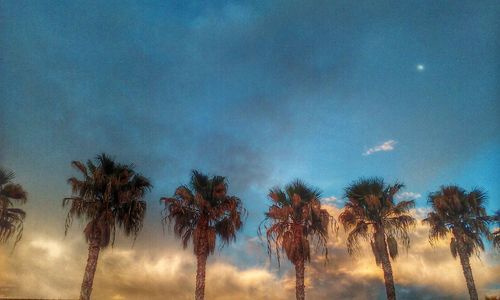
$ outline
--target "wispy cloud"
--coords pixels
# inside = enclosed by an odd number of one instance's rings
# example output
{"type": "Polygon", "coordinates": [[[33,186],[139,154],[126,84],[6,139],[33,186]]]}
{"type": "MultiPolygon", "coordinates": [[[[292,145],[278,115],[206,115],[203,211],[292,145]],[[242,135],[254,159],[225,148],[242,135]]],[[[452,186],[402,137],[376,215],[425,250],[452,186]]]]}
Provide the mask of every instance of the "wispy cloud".
{"type": "Polygon", "coordinates": [[[422,197],[423,196],[419,193],[411,192],[403,192],[396,195],[396,198],[400,200],[414,200],[422,197]]]}
{"type": "Polygon", "coordinates": [[[331,197],[325,197],[321,199],[321,202],[327,204],[332,205],[336,205],[341,204],[342,200],[334,196],[329,196],[331,197]]]}
{"type": "Polygon", "coordinates": [[[383,151],[390,151],[394,150],[394,147],[397,142],[394,140],[388,140],[381,144],[368,149],[362,154],[365,156],[371,155],[372,154],[376,152],[383,151]]]}

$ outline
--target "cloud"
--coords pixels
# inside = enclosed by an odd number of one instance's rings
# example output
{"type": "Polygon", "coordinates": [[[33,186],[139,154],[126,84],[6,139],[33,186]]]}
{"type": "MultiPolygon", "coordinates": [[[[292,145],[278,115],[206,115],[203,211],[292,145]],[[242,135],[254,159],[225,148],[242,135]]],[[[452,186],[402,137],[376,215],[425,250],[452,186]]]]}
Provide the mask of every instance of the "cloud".
{"type": "Polygon", "coordinates": [[[42,239],[39,238],[32,241],[30,244],[33,248],[37,250],[37,252],[41,251],[45,251],[48,255],[48,256],[52,258],[54,257],[58,257],[62,254],[64,249],[62,248],[65,246],[58,242],[52,240],[42,239]]]}
{"type": "MultiPolygon", "coordinates": [[[[96,299],[165,299],[192,299],[195,287],[196,261],[191,249],[182,250],[177,240],[171,240],[169,235],[161,245],[141,244],[140,239],[135,247],[121,246],[119,240],[116,248],[103,250],[100,255],[95,278],[93,294],[96,299]]],[[[39,234],[35,236],[27,235],[10,257],[7,251],[0,251],[0,297],[63,298],[73,298],[78,295],[87,256],[87,247],[81,235],[72,235],[63,240],[39,234]]],[[[265,247],[254,237],[242,239],[241,248],[228,247],[223,253],[210,256],[207,267],[206,290],[207,299],[225,300],[234,299],[270,299],[285,300],[294,298],[295,273],[292,265],[285,259],[278,270],[275,260],[269,263],[265,247]],[[240,264],[241,256],[253,256],[253,261],[240,264]]],[[[403,299],[454,299],[466,297],[467,292],[459,260],[453,259],[449,250],[449,241],[445,240],[431,247],[428,242],[428,227],[419,222],[411,233],[411,247],[407,253],[401,249],[399,258],[392,263],[398,296],[403,299]]],[[[346,235],[341,228],[336,235],[331,235],[329,242],[329,261],[325,263],[324,256],[314,251],[311,263],[306,266],[306,293],[310,299],[331,299],[333,294],[338,299],[376,299],[385,297],[382,269],[377,266],[367,243],[363,243],[359,255],[352,257],[348,255],[345,246],[346,235]]],[[[474,277],[480,296],[496,294],[500,292],[495,284],[500,280],[500,267],[497,262],[497,254],[485,251],[479,258],[471,258],[474,277]]],[[[341,210],[333,205],[323,204],[336,219],[341,210]]],[[[414,214],[419,217],[423,213],[413,209],[414,214]]]]}
{"type": "MultiPolygon", "coordinates": [[[[433,248],[428,241],[428,226],[418,222],[416,226],[410,235],[411,241],[411,246],[407,253],[400,248],[400,255],[392,264],[397,293],[401,299],[451,299],[464,298],[468,295],[459,260],[452,257],[449,248],[449,239],[438,242],[433,248]]],[[[349,256],[345,247],[346,233],[340,228],[337,238],[330,238],[329,245],[330,252],[328,264],[320,255],[315,256],[308,268],[306,275],[309,279],[308,294],[311,299],[329,299],[331,295],[335,295],[339,299],[385,299],[385,290],[383,280],[383,272],[376,264],[368,243],[361,241],[362,248],[359,255],[349,256]]],[[[496,262],[495,253],[485,252],[480,254],[480,259],[476,258],[471,259],[475,282],[480,296],[499,294],[498,286],[494,284],[499,281],[500,267],[496,262]]],[[[337,207],[325,205],[336,219],[340,211],[337,207]]],[[[420,220],[421,211],[412,210],[413,214],[420,220]]]]}
{"type": "Polygon", "coordinates": [[[326,197],[321,199],[321,202],[326,204],[333,205],[341,205],[342,203],[342,199],[340,199],[334,196],[329,196],[331,197],[326,197]]]}
{"type": "Polygon", "coordinates": [[[394,147],[397,142],[394,140],[388,140],[381,144],[368,149],[368,150],[363,153],[364,156],[367,156],[380,151],[390,151],[394,150],[394,147]]]}
{"type": "MultiPolygon", "coordinates": [[[[191,249],[185,251],[176,247],[157,248],[147,251],[140,248],[118,247],[102,250],[100,254],[93,289],[93,297],[97,299],[165,299],[166,295],[171,299],[192,299],[195,287],[196,261],[191,249]]],[[[0,297],[55,298],[74,298],[78,295],[87,256],[87,248],[81,237],[65,240],[55,240],[46,236],[38,236],[32,241],[23,241],[11,256],[3,248],[0,252],[0,297]]],[[[246,268],[239,267],[227,261],[225,257],[211,256],[207,265],[206,292],[207,299],[287,299],[289,295],[280,286],[281,281],[278,276],[263,266],[254,266],[246,268]]]]}
{"type": "Polygon", "coordinates": [[[411,192],[403,192],[398,194],[397,193],[396,198],[399,200],[414,200],[422,197],[423,196],[419,193],[411,192]]]}

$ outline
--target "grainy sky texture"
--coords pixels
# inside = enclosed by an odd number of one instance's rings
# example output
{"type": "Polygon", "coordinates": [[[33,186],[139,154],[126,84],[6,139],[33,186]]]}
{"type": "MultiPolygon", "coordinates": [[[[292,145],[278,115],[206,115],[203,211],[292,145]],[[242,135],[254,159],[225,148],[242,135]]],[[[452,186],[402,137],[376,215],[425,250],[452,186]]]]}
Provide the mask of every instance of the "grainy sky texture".
{"type": "MultiPolygon", "coordinates": [[[[16,179],[29,193],[24,238],[11,254],[12,244],[0,246],[0,297],[77,297],[88,252],[78,222],[64,239],[65,212],[60,203],[71,191],[65,180],[76,173],[70,167],[71,160],[87,160],[104,151],[124,163],[135,163],[136,169],[151,179],[155,189],[146,197],[149,203],[145,226],[133,248],[130,240],[119,239],[114,249],[104,250],[100,258],[93,292],[96,299],[192,299],[194,292],[195,258],[168,232],[161,231],[159,197],[171,195],[177,186],[188,182],[191,169],[228,176],[230,193],[241,197],[250,214],[236,243],[208,259],[206,299],[294,299],[293,271],[288,263],[278,269],[274,260],[270,263],[255,231],[269,202],[266,196],[269,188],[299,178],[323,190],[324,202],[337,216],[345,186],[360,176],[381,176],[390,182],[400,180],[406,184],[403,197],[417,198],[416,216],[420,219],[425,211],[427,194],[450,182],[468,188],[479,186],[489,191],[488,213],[500,209],[500,7],[499,1],[209,1],[151,1],[146,4],[129,1],[0,1],[0,165],[16,171],[16,179]]],[[[452,258],[446,242],[433,248],[427,242],[427,228],[420,224],[412,235],[412,248],[394,263],[397,292],[401,299],[462,299],[468,296],[459,261],[452,258]]],[[[330,241],[331,261],[325,265],[318,256],[307,270],[307,295],[312,299],[382,299],[385,295],[381,272],[368,249],[362,259],[355,260],[347,255],[343,233],[330,241]]],[[[473,259],[473,270],[480,295],[500,295],[499,256],[489,248],[479,259],[473,259]]]]}

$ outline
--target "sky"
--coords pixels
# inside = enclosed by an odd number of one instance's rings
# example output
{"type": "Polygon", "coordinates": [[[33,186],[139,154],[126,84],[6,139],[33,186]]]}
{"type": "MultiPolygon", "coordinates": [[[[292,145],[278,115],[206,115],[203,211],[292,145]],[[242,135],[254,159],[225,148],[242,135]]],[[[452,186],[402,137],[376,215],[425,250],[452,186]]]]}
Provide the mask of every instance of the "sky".
{"type": "MultiPolygon", "coordinates": [[[[16,180],[29,192],[29,202],[23,207],[27,213],[23,238],[12,253],[12,244],[0,246],[0,297],[77,297],[88,252],[82,235],[83,225],[76,222],[65,238],[64,229],[65,210],[60,202],[72,193],[65,179],[77,174],[70,164],[73,160],[85,161],[104,151],[124,163],[133,163],[138,171],[150,179],[155,188],[146,196],[148,207],[144,228],[133,247],[130,239],[119,238],[114,248],[104,250],[99,260],[93,294],[98,299],[191,299],[194,292],[195,260],[190,249],[183,251],[179,240],[162,227],[160,197],[172,195],[176,187],[187,182],[192,169],[228,177],[229,192],[241,198],[249,214],[236,242],[208,259],[206,299],[293,299],[294,277],[290,263],[277,267],[257,237],[257,228],[269,203],[267,190],[299,178],[323,190],[323,203],[336,216],[343,203],[343,188],[359,177],[381,176],[389,183],[399,181],[405,184],[403,197],[416,199],[415,217],[422,218],[426,210],[427,194],[446,184],[457,184],[469,189],[479,186],[488,192],[488,214],[500,209],[500,9],[498,1],[276,1],[150,1],[143,3],[128,1],[0,1],[0,166],[16,171],[16,180]]],[[[427,241],[427,227],[419,224],[412,234],[412,247],[394,263],[397,292],[401,299],[464,299],[467,293],[459,262],[451,257],[447,244],[431,247],[427,241]]],[[[347,256],[343,231],[329,241],[332,254],[328,265],[316,256],[306,271],[307,296],[311,299],[382,299],[385,293],[382,273],[368,250],[360,260],[347,256]]],[[[488,247],[479,259],[473,259],[473,268],[480,295],[500,295],[499,255],[488,247]]]]}

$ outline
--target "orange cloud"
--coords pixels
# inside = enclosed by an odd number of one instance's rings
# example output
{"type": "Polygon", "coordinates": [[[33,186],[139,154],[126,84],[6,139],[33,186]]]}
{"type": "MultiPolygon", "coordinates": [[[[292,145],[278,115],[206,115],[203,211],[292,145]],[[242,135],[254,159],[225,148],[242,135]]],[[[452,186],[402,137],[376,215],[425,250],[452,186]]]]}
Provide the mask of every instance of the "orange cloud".
{"type": "MultiPolygon", "coordinates": [[[[119,239],[115,248],[102,251],[96,274],[93,293],[94,299],[192,299],[194,292],[196,261],[191,250],[182,250],[177,240],[168,235],[159,241],[147,243],[142,241],[133,248],[119,239]]],[[[0,246],[0,297],[65,298],[74,298],[78,296],[87,256],[87,246],[80,234],[72,234],[64,240],[61,236],[54,238],[49,234],[32,236],[28,234],[11,255],[9,246],[0,246]]],[[[284,262],[279,271],[274,260],[270,264],[263,245],[255,238],[250,238],[209,258],[206,282],[206,298],[222,300],[236,299],[249,300],[294,299],[295,277],[294,270],[288,262],[284,262]]],[[[414,298],[425,299],[466,297],[467,292],[459,261],[452,258],[446,241],[430,246],[427,240],[427,227],[419,223],[411,235],[412,240],[411,247],[407,254],[403,252],[393,266],[398,295],[401,299],[414,298]]],[[[329,263],[318,253],[306,269],[306,293],[309,299],[372,299],[385,296],[382,271],[376,265],[369,247],[364,247],[358,257],[349,257],[345,247],[345,234],[341,228],[338,235],[329,240],[329,263]]],[[[498,263],[498,253],[482,253],[480,259],[471,259],[478,292],[482,295],[500,294],[495,285],[500,281],[500,267],[498,263]]],[[[338,215],[339,209],[327,205],[334,217],[338,215]]],[[[424,212],[415,210],[415,215],[421,217],[424,212]]]]}
{"type": "MultiPolygon", "coordinates": [[[[449,241],[442,241],[431,246],[428,241],[428,227],[418,222],[411,234],[411,246],[406,254],[403,250],[396,261],[392,263],[398,294],[403,298],[427,298],[466,297],[467,291],[459,260],[455,260],[452,256],[449,249],[449,241]]],[[[320,299],[330,293],[340,295],[339,299],[360,299],[375,298],[374,294],[385,295],[382,270],[377,266],[369,245],[365,242],[359,255],[352,257],[348,255],[345,246],[346,235],[341,228],[337,238],[331,239],[329,245],[331,254],[330,262],[324,267],[324,261],[319,257],[312,263],[307,274],[314,279],[309,289],[314,298],[320,299]]],[[[493,287],[500,281],[500,266],[498,262],[498,254],[487,251],[481,254],[480,258],[472,258],[471,262],[475,278],[475,282],[480,295],[500,295],[500,290],[493,287]]],[[[422,209],[412,211],[419,221],[425,213],[422,209]]],[[[337,207],[328,206],[331,214],[337,217],[340,211],[337,207]]]]}

